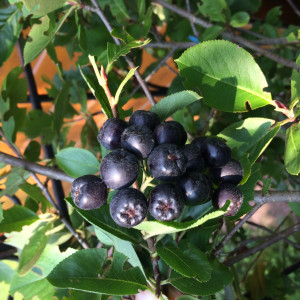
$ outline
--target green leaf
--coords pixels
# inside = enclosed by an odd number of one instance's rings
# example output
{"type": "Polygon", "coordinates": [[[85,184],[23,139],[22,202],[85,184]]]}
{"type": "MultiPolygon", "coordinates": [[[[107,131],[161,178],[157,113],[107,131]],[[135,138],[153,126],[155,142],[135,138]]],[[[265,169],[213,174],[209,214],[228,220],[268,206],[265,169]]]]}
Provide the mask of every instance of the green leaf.
{"type": "Polygon", "coordinates": [[[90,223],[97,227],[106,231],[119,238],[133,243],[137,243],[141,241],[141,235],[138,231],[134,229],[130,229],[118,226],[113,220],[110,215],[109,210],[109,205],[104,205],[97,209],[93,210],[82,210],[77,207],[73,202],[71,197],[64,199],[75,208],[80,215],[90,223]]]}
{"type": "Polygon", "coordinates": [[[224,28],[220,26],[216,25],[210,27],[205,29],[203,33],[201,35],[199,40],[201,41],[212,40],[216,38],[220,35],[224,28]]]}
{"type": "Polygon", "coordinates": [[[241,11],[236,13],[231,17],[230,21],[230,25],[233,27],[242,27],[249,23],[250,17],[248,13],[244,11],[241,11]]]}
{"type": "Polygon", "coordinates": [[[232,155],[237,158],[242,157],[245,153],[249,153],[251,148],[260,141],[275,122],[275,121],[271,119],[261,118],[247,118],[247,119],[237,122],[229,126],[219,133],[218,137],[225,139],[227,144],[232,150],[232,155]]]}
{"type": "Polygon", "coordinates": [[[183,91],[173,94],[172,94],[160,100],[158,103],[151,107],[150,111],[155,112],[159,117],[161,121],[165,120],[167,118],[177,111],[198,100],[202,98],[196,93],[192,91],[183,91]]]}
{"type": "Polygon", "coordinates": [[[65,83],[57,96],[55,100],[55,107],[53,121],[53,127],[57,134],[59,136],[62,124],[63,124],[63,120],[65,116],[68,105],[68,99],[70,87],[70,82],[66,82],[68,83],[65,83]]]}
{"type": "Polygon", "coordinates": [[[198,7],[202,15],[209,18],[212,21],[221,22],[225,22],[226,20],[226,16],[223,12],[228,13],[228,8],[227,4],[225,0],[202,0],[202,5],[198,4],[198,7]]]}
{"type": "Polygon", "coordinates": [[[99,102],[102,107],[102,109],[107,118],[112,118],[113,116],[111,108],[107,98],[103,90],[99,84],[95,75],[91,73],[88,73],[86,69],[84,69],[79,66],[78,65],[81,74],[93,94],[99,102]]]}
{"type": "Polygon", "coordinates": [[[196,247],[192,247],[184,252],[173,244],[169,243],[170,244],[157,246],[157,252],[161,259],[165,261],[167,265],[168,265],[177,272],[187,277],[194,278],[201,282],[210,280],[212,268],[211,267],[206,256],[198,249],[196,247]]]}
{"type": "Polygon", "coordinates": [[[14,267],[16,266],[14,266],[17,262],[1,260],[0,263],[0,286],[1,294],[0,298],[1,300],[8,299],[9,295],[9,291],[10,283],[12,279],[15,272],[14,267]]]}
{"type": "Polygon", "coordinates": [[[1,127],[3,131],[5,136],[10,143],[13,143],[13,138],[15,126],[15,121],[13,117],[13,116],[8,117],[10,118],[5,117],[7,116],[6,113],[8,113],[10,108],[10,99],[7,99],[7,101],[5,103],[1,97],[0,98],[0,107],[1,127]]]}
{"type": "Polygon", "coordinates": [[[0,224],[2,222],[3,218],[3,211],[1,201],[0,203],[0,224]]]}
{"type": "Polygon", "coordinates": [[[207,282],[200,282],[194,279],[184,277],[172,270],[170,281],[171,284],[182,292],[185,293],[202,296],[210,295],[214,294],[222,289],[232,281],[232,275],[228,268],[214,260],[211,264],[213,268],[211,275],[211,279],[207,282]]]}
{"type": "Polygon", "coordinates": [[[20,35],[22,28],[22,23],[19,21],[21,17],[21,12],[15,7],[12,6],[4,9],[0,9],[0,45],[1,43],[0,52],[0,68],[4,62],[9,58],[20,35]]]}
{"type": "Polygon", "coordinates": [[[217,40],[219,41],[207,41],[187,49],[176,61],[180,71],[180,75],[186,79],[185,85],[190,89],[197,88],[201,91],[205,104],[222,111],[233,112],[243,112],[248,111],[246,104],[248,103],[252,110],[269,104],[273,104],[270,93],[263,91],[267,86],[266,80],[261,70],[258,65],[254,60],[250,53],[236,45],[227,41],[217,40]]]}
{"type": "Polygon", "coordinates": [[[31,40],[26,42],[24,49],[24,65],[28,64],[36,58],[47,46],[53,39],[67,18],[76,7],[77,6],[72,6],[60,19],[56,26],[52,25],[48,16],[47,15],[41,18],[41,24],[34,24],[29,34],[31,40]]]}
{"type": "Polygon", "coordinates": [[[83,300],[81,299],[88,300],[104,300],[100,294],[90,293],[77,290],[69,290],[68,292],[70,295],[70,297],[64,297],[63,300],[83,300]]]}
{"type": "Polygon", "coordinates": [[[48,281],[53,285],[60,288],[68,288],[110,295],[125,295],[136,294],[139,289],[143,290],[147,289],[147,283],[139,268],[132,268],[124,270],[123,267],[127,257],[119,252],[115,252],[114,255],[112,264],[108,273],[101,274],[102,276],[98,276],[100,270],[105,261],[107,254],[104,249],[98,249],[87,249],[78,251],[57,265],[47,277],[48,281]]]}
{"type": "Polygon", "coordinates": [[[267,131],[265,135],[249,150],[250,153],[249,160],[251,164],[251,165],[255,162],[268,146],[274,137],[275,137],[279,130],[281,126],[280,125],[276,125],[276,126],[267,131]]]}
{"type": "Polygon", "coordinates": [[[60,168],[66,172],[69,175],[75,178],[85,175],[90,174],[94,174],[99,172],[100,164],[96,157],[89,151],[85,149],[69,147],[62,150],[57,153],[55,157],[60,168]]]}
{"type": "Polygon", "coordinates": [[[28,160],[34,162],[38,161],[41,151],[41,146],[39,142],[32,140],[34,141],[30,141],[30,142],[26,148],[24,152],[24,157],[28,160]]]}
{"type": "Polygon", "coordinates": [[[292,211],[299,217],[300,217],[300,203],[299,203],[293,202],[295,203],[289,203],[289,205],[292,211]]]}
{"type": "Polygon", "coordinates": [[[19,66],[17,66],[11,70],[5,78],[2,84],[1,90],[1,94],[5,101],[9,98],[16,103],[23,102],[27,101],[27,88],[26,79],[24,78],[20,78],[20,76],[24,71],[23,67],[19,66]],[[16,84],[18,81],[18,89],[16,89],[16,84]]]}
{"type": "Polygon", "coordinates": [[[53,227],[53,223],[51,222],[44,226],[40,229],[32,236],[31,237],[28,242],[23,249],[19,258],[18,273],[21,275],[23,275],[30,271],[40,257],[46,246],[50,236],[47,232],[49,230],[53,227]]]}
{"type": "Polygon", "coordinates": [[[298,175],[300,171],[300,123],[296,123],[291,126],[286,132],[286,139],[285,156],[284,158],[285,166],[288,172],[293,175],[298,175]]]}
{"type": "Polygon", "coordinates": [[[206,215],[195,220],[180,223],[173,221],[168,222],[154,221],[144,221],[135,227],[136,229],[143,230],[145,233],[144,238],[148,238],[156,235],[173,233],[198,227],[208,221],[222,216],[225,214],[230,203],[229,201],[226,202],[229,202],[220,209],[210,213],[206,214],[206,215]]]}
{"type": "Polygon", "coordinates": [[[24,183],[28,176],[28,172],[23,170],[21,167],[17,167],[19,168],[12,168],[10,172],[7,177],[5,184],[5,189],[0,191],[0,197],[4,195],[8,195],[12,196],[18,191],[19,187],[20,184],[24,183]]]}
{"type": "Polygon", "coordinates": [[[122,253],[128,257],[128,262],[134,267],[139,267],[145,278],[146,278],[146,276],[144,272],[143,267],[132,245],[129,241],[123,240],[98,227],[95,227],[95,232],[98,239],[106,245],[110,246],[114,246],[115,250],[122,253]]]}
{"type": "Polygon", "coordinates": [[[120,95],[125,85],[130,79],[134,74],[134,73],[137,68],[138,67],[131,69],[130,69],[126,76],[121,83],[122,84],[120,84],[115,96],[115,103],[117,104],[119,100],[120,95]]]}
{"type": "MultiPolygon", "coordinates": [[[[291,100],[290,109],[293,109],[296,104],[299,108],[300,111],[300,72],[294,69],[292,73],[291,80],[291,100]]],[[[296,61],[299,66],[300,64],[300,56],[298,56],[297,61],[296,61]]]]}
{"type": "Polygon", "coordinates": [[[228,217],[231,221],[239,219],[241,217],[253,209],[253,207],[249,205],[248,201],[253,201],[254,199],[254,192],[257,181],[262,179],[262,177],[260,173],[259,164],[254,164],[251,170],[251,174],[246,183],[241,186],[238,188],[242,191],[244,198],[242,205],[240,209],[236,215],[232,217],[228,217]]]}
{"type": "Polygon", "coordinates": [[[22,1],[29,12],[33,11],[33,14],[36,15],[42,16],[47,14],[59,8],[65,4],[66,0],[50,0],[52,1],[44,0],[22,0],[22,1]]]}
{"type": "Polygon", "coordinates": [[[75,250],[71,248],[64,252],[60,252],[59,248],[56,246],[46,246],[46,247],[39,259],[36,263],[32,270],[25,275],[21,276],[16,272],[12,280],[10,289],[10,293],[13,294],[17,291],[23,295],[25,299],[31,299],[35,298],[42,299],[52,299],[52,297],[55,293],[56,289],[47,281],[46,277],[57,264],[65,258],[72,254],[75,250]]]}
{"type": "Polygon", "coordinates": [[[3,210],[3,220],[0,224],[0,232],[3,232],[8,233],[14,231],[21,231],[23,226],[31,224],[37,220],[38,220],[38,216],[33,212],[31,210],[19,205],[16,205],[11,208],[6,210],[3,210]]]}
{"type": "Polygon", "coordinates": [[[40,110],[35,109],[30,111],[27,115],[26,119],[23,126],[21,130],[25,133],[28,138],[33,139],[41,136],[43,139],[43,143],[48,143],[52,142],[53,139],[55,134],[54,133],[52,123],[53,125],[53,115],[50,115],[40,110]]]}
{"type": "Polygon", "coordinates": [[[122,40],[122,44],[120,45],[113,44],[111,43],[107,43],[107,52],[108,64],[106,68],[106,71],[108,71],[112,65],[120,56],[124,56],[129,53],[132,48],[136,48],[141,47],[145,45],[150,42],[150,38],[143,41],[136,40],[127,33],[125,37],[124,33],[125,32],[121,33],[117,29],[113,29],[111,33],[111,35],[116,37],[122,40]]]}
{"type": "Polygon", "coordinates": [[[29,196],[38,204],[41,203],[42,207],[41,208],[43,213],[45,213],[47,207],[51,207],[47,199],[43,194],[41,190],[36,185],[32,185],[27,182],[26,182],[22,184],[18,187],[22,190],[29,196]]]}

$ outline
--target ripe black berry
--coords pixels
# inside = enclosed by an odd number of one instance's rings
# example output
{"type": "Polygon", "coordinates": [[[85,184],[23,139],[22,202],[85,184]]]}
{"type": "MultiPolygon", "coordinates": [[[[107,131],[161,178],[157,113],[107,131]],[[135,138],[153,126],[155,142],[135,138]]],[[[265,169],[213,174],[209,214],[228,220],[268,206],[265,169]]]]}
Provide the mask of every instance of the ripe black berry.
{"type": "Polygon", "coordinates": [[[180,146],[184,145],[187,139],[187,134],[182,125],[179,123],[175,121],[168,121],[162,123],[155,128],[154,133],[155,141],[157,145],[166,144],[174,144],[180,146]]]}
{"type": "Polygon", "coordinates": [[[222,139],[209,137],[204,140],[201,149],[203,156],[204,159],[206,164],[212,167],[220,167],[228,163],[231,157],[231,150],[222,139]]]}
{"type": "Polygon", "coordinates": [[[132,154],[124,150],[119,149],[111,152],[104,157],[100,169],[100,173],[103,180],[109,188],[117,190],[123,188],[130,186],[136,179],[138,175],[139,169],[138,161],[136,157],[132,154]]]}
{"type": "Polygon", "coordinates": [[[185,174],[178,179],[178,183],[181,188],[182,189],[186,199],[186,205],[197,205],[202,204],[210,200],[212,196],[212,190],[213,190],[211,181],[208,178],[208,177],[202,174],[195,172],[185,174]]]}
{"type": "Polygon", "coordinates": [[[231,183],[235,185],[239,184],[243,178],[243,169],[240,163],[234,159],[231,159],[227,164],[223,166],[218,168],[214,168],[211,170],[212,176],[213,181],[217,184],[226,183],[231,183]]]}
{"type": "Polygon", "coordinates": [[[196,171],[201,172],[203,171],[205,167],[205,163],[201,152],[197,146],[193,144],[188,144],[183,147],[183,151],[188,160],[187,167],[187,171],[196,171]]]}
{"type": "Polygon", "coordinates": [[[157,114],[150,111],[140,110],[138,110],[134,112],[130,118],[129,123],[129,125],[146,126],[152,130],[158,125],[159,125],[160,121],[158,116],[157,114]]]}
{"type": "Polygon", "coordinates": [[[132,125],[125,129],[121,137],[121,142],[122,148],[136,155],[138,158],[143,159],[147,158],[152,150],[154,146],[155,142],[154,141],[154,137],[152,132],[148,127],[144,126],[142,126],[132,125]]]}
{"type": "Polygon", "coordinates": [[[153,176],[158,179],[164,181],[170,181],[175,179],[184,173],[186,169],[187,163],[187,159],[182,150],[178,146],[170,144],[164,144],[157,147],[155,147],[149,156],[148,161],[148,166],[153,176]]]}
{"type": "Polygon", "coordinates": [[[145,218],[147,214],[148,209],[148,205],[147,200],[143,193],[138,190],[131,188],[127,188],[119,191],[115,194],[110,203],[110,212],[111,216],[115,222],[119,225],[123,227],[129,227],[127,228],[133,227],[141,223],[145,218]]]}
{"type": "Polygon", "coordinates": [[[121,148],[121,136],[123,132],[127,127],[127,123],[124,121],[120,119],[113,118],[109,118],[109,119],[105,121],[98,134],[97,139],[100,144],[104,147],[110,150],[115,150],[121,148]]]}
{"type": "Polygon", "coordinates": [[[200,151],[203,144],[203,142],[208,138],[205,136],[199,136],[201,137],[197,137],[190,143],[198,147],[198,148],[200,151]]]}
{"type": "Polygon", "coordinates": [[[149,196],[149,207],[151,215],[156,219],[162,221],[171,221],[177,219],[181,215],[184,205],[184,197],[181,191],[174,185],[170,183],[163,183],[156,186],[151,192],[149,196]]]}
{"type": "Polygon", "coordinates": [[[76,179],[72,182],[71,189],[71,195],[75,204],[80,208],[84,210],[89,210],[98,208],[104,204],[107,200],[107,188],[105,184],[99,177],[92,175],[85,175],[76,179]]]}
{"type": "Polygon", "coordinates": [[[213,206],[217,209],[218,209],[224,206],[227,200],[231,200],[230,206],[229,207],[225,215],[226,216],[232,216],[236,215],[240,208],[243,202],[243,195],[241,191],[234,184],[224,183],[216,190],[213,196],[212,200],[213,206]]]}

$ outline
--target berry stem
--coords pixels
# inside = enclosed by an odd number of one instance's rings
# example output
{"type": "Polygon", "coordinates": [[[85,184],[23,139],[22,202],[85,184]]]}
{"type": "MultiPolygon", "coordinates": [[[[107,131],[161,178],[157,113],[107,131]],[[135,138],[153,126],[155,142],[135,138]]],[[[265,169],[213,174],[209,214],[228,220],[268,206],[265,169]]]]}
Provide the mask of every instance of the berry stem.
{"type": "Polygon", "coordinates": [[[159,298],[161,293],[161,276],[158,263],[159,259],[159,257],[157,254],[156,249],[155,238],[154,237],[146,239],[147,244],[150,251],[151,260],[153,269],[155,284],[155,292],[157,297],[159,298]]]}

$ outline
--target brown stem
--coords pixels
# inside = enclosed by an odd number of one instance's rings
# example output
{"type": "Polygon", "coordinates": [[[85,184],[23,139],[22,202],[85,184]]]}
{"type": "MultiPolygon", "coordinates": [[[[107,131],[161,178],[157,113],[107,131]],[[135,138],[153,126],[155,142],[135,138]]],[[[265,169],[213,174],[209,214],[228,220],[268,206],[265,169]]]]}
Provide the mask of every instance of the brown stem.
{"type": "Polygon", "coordinates": [[[7,154],[3,152],[0,152],[0,161],[10,165],[14,167],[21,167],[25,170],[47,176],[48,177],[52,179],[63,180],[61,181],[71,182],[75,179],[62,171],[58,169],[51,167],[44,166],[28,161],[24,159],[18,158],[14,156],[7,154]]]}
{"type": "Polygon", "coordinates": [[[275,233],[270,236],[268,240],[263,243],[259,245],[249,249],[239,254],[232,258],[225,261],[224,263],[226,266],[230,266],[244,259],[245,258],[250,256],[266,248],[283,239],[291,235],[300,230],[300,223],[297,224],[289,228],[278,233],[275,233]]]}
{"type": "Polygon", "coordinates": [[[256,205],[251,212],[250,212],[241,220],[239,222],[223,239],[216,248],[216,249],[214,252],[214,253],[217,257],[222,251],[222,250],[227,243],[233,236],[243,225],[250,217],[254,215],[254,213],[263,205],[261,204],[256,204],[256,205]]]}
{"type": "Polygon", "coordinates": [[[161,276],[158,263],[159,259],[159,256],[157,255],[155,242],[155,238],[153,237],[152,238],[148,238],[146,241],[147,241],[148,247],[150,251],[152,267],[153,268],[154,278],[156,285],[156,296],[159,297],[161,293],[161,288],[160,284],[161,280],[161,276]]]}

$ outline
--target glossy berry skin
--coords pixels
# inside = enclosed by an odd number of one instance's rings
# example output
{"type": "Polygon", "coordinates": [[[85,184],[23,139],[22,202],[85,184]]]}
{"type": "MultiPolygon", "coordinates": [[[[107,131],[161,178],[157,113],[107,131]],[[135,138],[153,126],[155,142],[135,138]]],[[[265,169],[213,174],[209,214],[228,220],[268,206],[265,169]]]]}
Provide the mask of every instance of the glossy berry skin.
{"type": "Polygon", "coordinates": [[[131,188],[126,188],[117,192],[113,197],[110,203],[110,212],[111,216],[115,222],[119,225],[123,227],[129,227],[127,228],[133,227],[141,223],[145,218],[147,214],[148,208],[148,203],[146,198],[143,193],[138,190],[131,188]]]}
{"type": "Polygon", "coordinates": [[[183,174],[186,170],[187,163],[187,159],[182,150],[178,146],[170,144],[165,144],[155,147],[149,156],[148,161],[148,166],[151,173],[156,179],[163,181],[170,181],[174,180],[179,176],[183,174]]]}
{"type": "Polygon", "coordinates": [[[213,189],[212,184],[208,177],[200,173],[196,172],[192,172],[184,175],[178,180],[178,184],[182,190],[186,199],[185,204],[189,206],[197,205],[205,203],[211,199],[213,189]]]}
{"type": "Polygon", "coordinates": [[[168,183],[163,183],[156,186],[151,192],[148,199],[149,203],[149,209],[152,216],[156,219],[162,221],[171,221],[177,219],[181,215],[184,205],[184,197],[182,193],[179,188],[177,188],[174,184],[168,183]]]}
{"type": "Polygon", "coordinates": [[[240,183],[243,178],[244,173],[241,165],[237,160],[233,159],[231,159],[227,164],[221,167],[217,168],[213,168],[211,171],[213,181],[218,185],[222,183],[230,183],[236,185],[240,183]]]}
{"type": "Polygon", "coordinates": [[[224,141],[218,138],[209,137],[204,140],[202,145],[201,148],[202,154],[206,164],[212,167],[220,167],[228,163],[231,157],[231,150],[226,144],[224,141]]]}
{"type": "Polygon", "coordinates": [[[129,125],[146,126],[151,130],[155,130],[154,129],[160,122],[158,115],[156,113],[149,111],[142,110],[138,110],[134,112],[130,118],[129,123],[129,125]]]}
{"type": "Polygon", "coordinates": [[[197,137],[190,143],[198,147],[198,148],[200,151],[203,144],[203,142],[208,138],[205,136],[199,136],[201,137],[197,137]]]}
{"type": "Polygon", "coordinates": [[[101,164],[100,169],[100,173],[103,180],[109,189],[110,188],[116,190],[124,188],[130,186],[137,178],[139,170],[138,160],[135,156],[127,151],[120,149],[111,152],[104,157],[101,164]]]}
{"type": "Polygon", "coordinates": [[[162,123],[155,128],[154,132],[154,136],[156,144],[156,145],[167,144],[174,144],[179,146],[183,146],[185,143],[187,139],[187,134],[182,125],[179,123],[175,121],[168,121],[162,123]]]}
{"type": "Polygon", "coordinates": [[[187,171],[191,172],[193,171],[198,172],[202,172],[205,168],[205,163],[200,150],[196,145],[192,144],[188,144],[183,147],[183,151],[188,160],[187,167],[187,171]]]}
{"type": "Polygon", "coordinates": [[[99,177],[92,175],[85,175],[75,179],[72,183],[71,188],[71,195],[73,200],[77,207],[81,209],[86,210],[96,209],[103,205],[107,200],[108,193],[107,192],[107,188],[105,184],[99,177]]]}
{"type": "Polygon", "coordinates": [[[216,190],[214,194],[212,199],[212,203],[216,210],[224,206],[227,200],[231,200],[230,206],[229,207],[227,211],[224,215],[227,216],[232,216],[236,215],[240,208],[243,202],[243,195],[239,188],[234,185],[235,184],[224,183],[216,190]]]}
{"type": "Polygon", "coordinates": [[[132,125],[125,129],[121,137],[121,142],[122,148],[134,154],[140,159],[146,159],[149,155],[153,148],[155,144],[154,137],[152,132],[148,127],[144,126],[142,126],[132,125]]]}
{"type": "Polygon", "coordinates": [[[121,148],[121,136],[123,132],[127,127],[128,126],[126,122],[120,119],[112,118],[107,119],[99,131],[97,138],[98,142],[104,147],[107,149],[111,150],[115,150],[121,148]]]}

